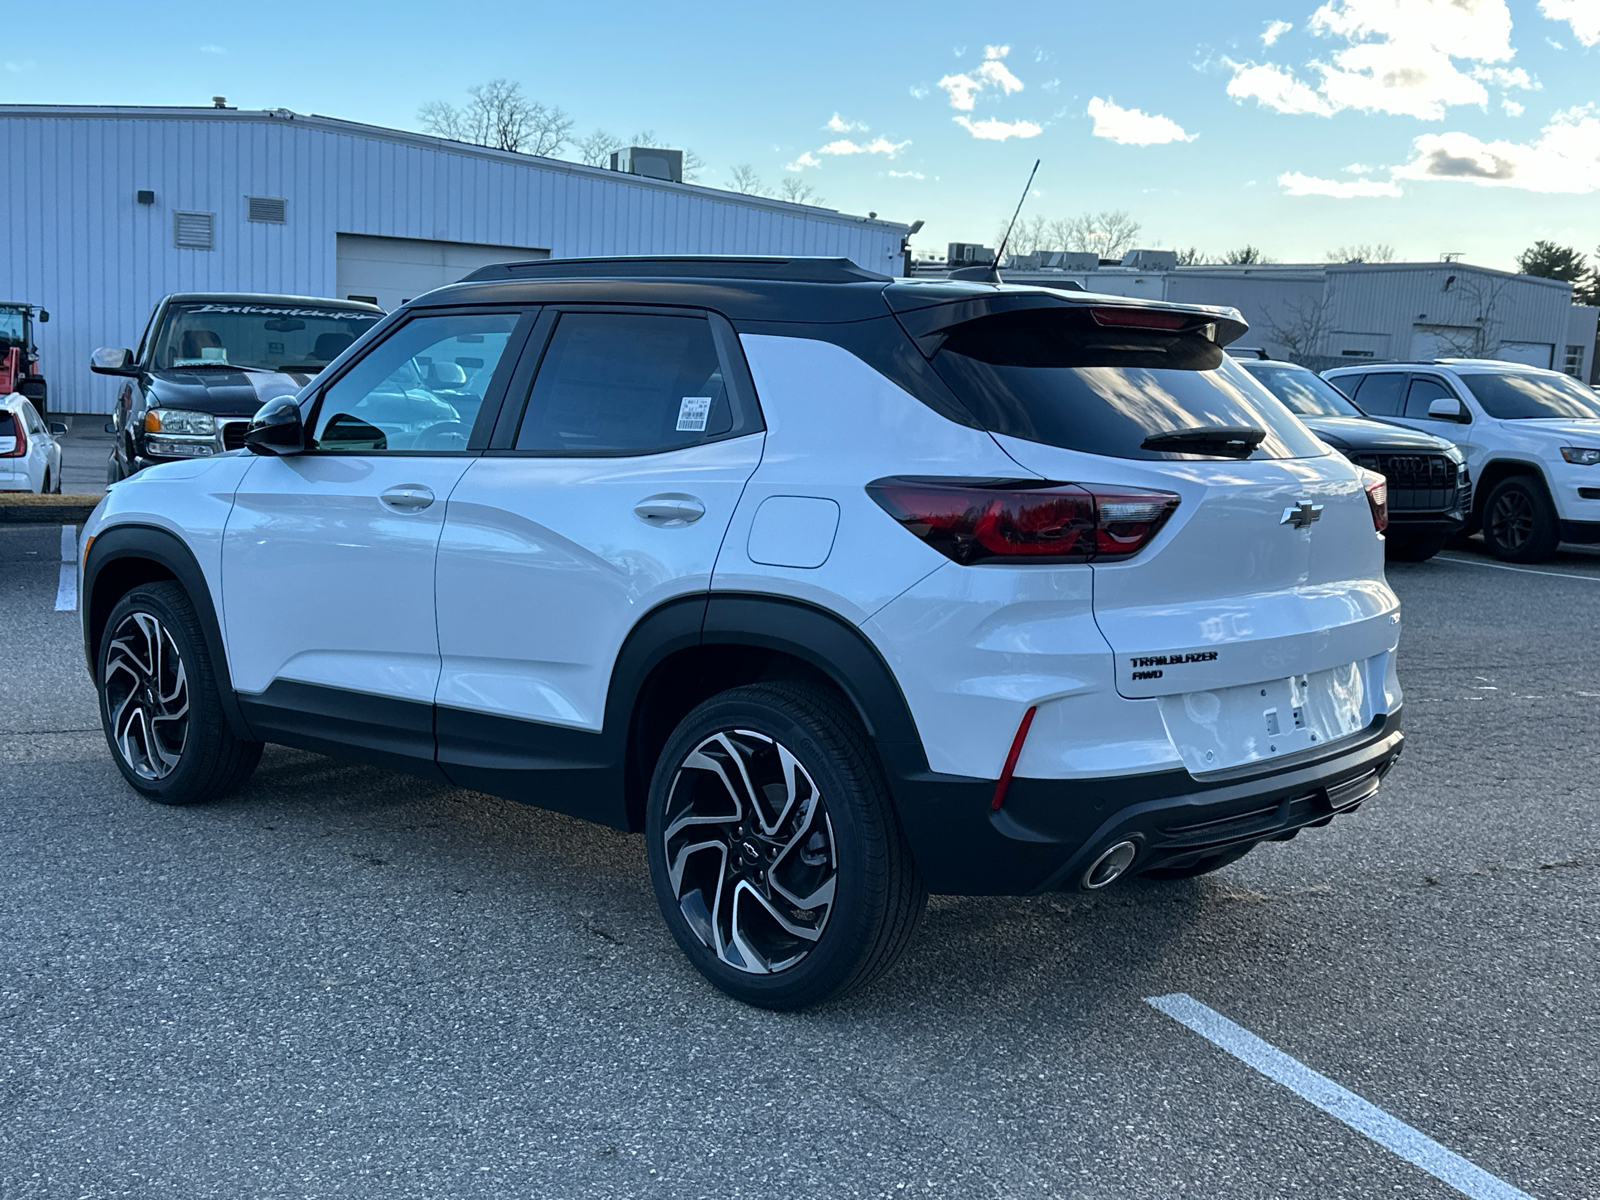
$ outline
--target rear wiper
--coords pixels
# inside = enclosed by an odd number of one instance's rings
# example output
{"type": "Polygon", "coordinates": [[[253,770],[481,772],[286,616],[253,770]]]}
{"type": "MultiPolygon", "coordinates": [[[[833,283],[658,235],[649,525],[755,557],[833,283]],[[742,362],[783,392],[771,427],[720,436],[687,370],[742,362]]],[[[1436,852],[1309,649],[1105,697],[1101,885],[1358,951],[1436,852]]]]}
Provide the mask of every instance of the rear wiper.
{"type": "Polygon", "coordinates": [[[1148,436],[1142,443],[1142,449],[1247,459],[1267,436],[1266,431],[1258,427],[1248,426],[1206,426],[1171,431],[1148,436]]]}

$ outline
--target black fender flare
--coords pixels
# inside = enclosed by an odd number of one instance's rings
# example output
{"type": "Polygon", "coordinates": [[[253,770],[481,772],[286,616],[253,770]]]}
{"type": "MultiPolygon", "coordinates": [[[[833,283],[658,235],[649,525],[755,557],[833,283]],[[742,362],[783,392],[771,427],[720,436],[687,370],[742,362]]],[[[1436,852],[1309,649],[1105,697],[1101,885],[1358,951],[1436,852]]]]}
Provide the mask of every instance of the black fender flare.
{"type": "Polygon", "coordinates": [[[247,740],[258,740],[245,719],[231,681],[225,643],[205,575],[191,549],[176,535],[160,527],[133,523],[111,526],[96,533],[84,562],[82,592],[80,598],[85,655],[91,679],[95,678],[99,646],[104,630],[104,614],[93,605],[99,577],[109,564],[133,558],[159,565],[185,589],[198,614],[209,654],[216,669],[222,709],[235,735],[247,740]]]}

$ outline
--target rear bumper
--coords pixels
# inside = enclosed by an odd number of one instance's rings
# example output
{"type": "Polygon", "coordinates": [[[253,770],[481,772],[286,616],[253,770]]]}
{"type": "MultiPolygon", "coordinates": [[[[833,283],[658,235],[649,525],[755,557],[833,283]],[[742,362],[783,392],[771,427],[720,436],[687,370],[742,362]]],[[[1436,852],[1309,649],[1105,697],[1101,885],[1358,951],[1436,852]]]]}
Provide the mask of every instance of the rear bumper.
{"type": "Polygon", "coordinates": [[[1130,873],[1165,867],[1180,867],[1237,846],[1292,837],[1302,828],[1327,824],[1336,814],[1353,810],[1372,795],[1403,749],[1399,711],[1377,718],[1365,731],[1333,748],[1287,757],[1266,768],[1249,768],[1199,779],[1183,770],[1104,780],[1013,779],[1000,812],[990,811],[995,781],[895,769],[915,761],[916,754],[901,755],[896,745],[881,745],[898,810],[929,891],[959,894],[1024,894],[1080,888],[1087,868],[1109,847],[1127,839],[1139,849],[1130,873]]]}
{"type": "Polygon", "coordinates": [[[1467,523],[1464,513],[1413,512],[1395,511],[1391,509],[1389,515],[1389,531],[1404,534],[1449,536],[1460,531],[1467,523]]]}

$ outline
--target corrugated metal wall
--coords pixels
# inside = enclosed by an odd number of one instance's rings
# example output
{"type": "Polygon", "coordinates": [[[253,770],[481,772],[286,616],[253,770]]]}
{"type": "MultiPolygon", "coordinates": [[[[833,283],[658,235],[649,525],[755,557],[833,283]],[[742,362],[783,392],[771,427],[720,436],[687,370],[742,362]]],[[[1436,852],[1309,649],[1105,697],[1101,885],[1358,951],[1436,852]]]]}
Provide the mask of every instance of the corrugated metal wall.
{"type": "Polygon", "coordinates": [[[650,253],[842,255],[878,273],[899,274],[904,226],[693,186],[677,185],[314,117],[215,110],[68,110],[0,106],[0,159],[7,181],[0,193],[0,299],[26,300],[49,309],[53,320],[39,329],[42,362],[56,412],[109,412],[116,384],[87,372],[87,357],[96,346],[134,346],[156,301],[167,292],[204,289],[334,295],[337,232],[543,247],[556,256],[650,253]],[[173,247],[174,211],[214,212],[214,249],[207,251],[173,247]],[[286,197],[286,225],[247,222],[247,195],[286,197]],[[140,188],[156,192],[153,206],[135,202],[140,188]]]}

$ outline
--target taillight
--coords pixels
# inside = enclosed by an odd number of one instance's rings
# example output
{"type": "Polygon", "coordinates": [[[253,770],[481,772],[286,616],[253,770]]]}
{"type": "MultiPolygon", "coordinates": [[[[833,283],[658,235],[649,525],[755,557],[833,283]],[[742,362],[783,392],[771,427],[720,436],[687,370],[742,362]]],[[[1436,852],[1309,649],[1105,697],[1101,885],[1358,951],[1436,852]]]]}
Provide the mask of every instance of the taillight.
{"type": "Polygon", "coordinates": [[[1365,490],[1375,529],[1379,534],[1386,530],[1388,522],[1387,503],[1387,484],[1385,479],[1379,478],[1365,484],[1365,490]]]}
{"type": "Polygon", "coordinates": [[[1135,555],[1154,538],[1181,501],[1179,495],[1160,491],[1044,481],[890,477],[866,485],[869,495],[908,530],[956,562],[966,565],[997,560],[1046,564],[1118,561],[1135,555]]]}
{"type": "Polygon", "coordinates": [[[1196,314],[1126,307],[1112,308],[1093,308],[1089,310],[1096,323],[1102,327],[1150,329],[1172,331],[1183,330],[1198,323],[1196,314]]]}
{"type": "Polygon", "coordinates": [[[8,449],[0,449],[0,458],[13,457],[23,457],[27,455],[28,444],[24,424],[21,419],[13,419],[12,424],[14,432],[14,438],[0,438],[0,446],[6,441],[10,441],[14,444],[8,449]]]}

